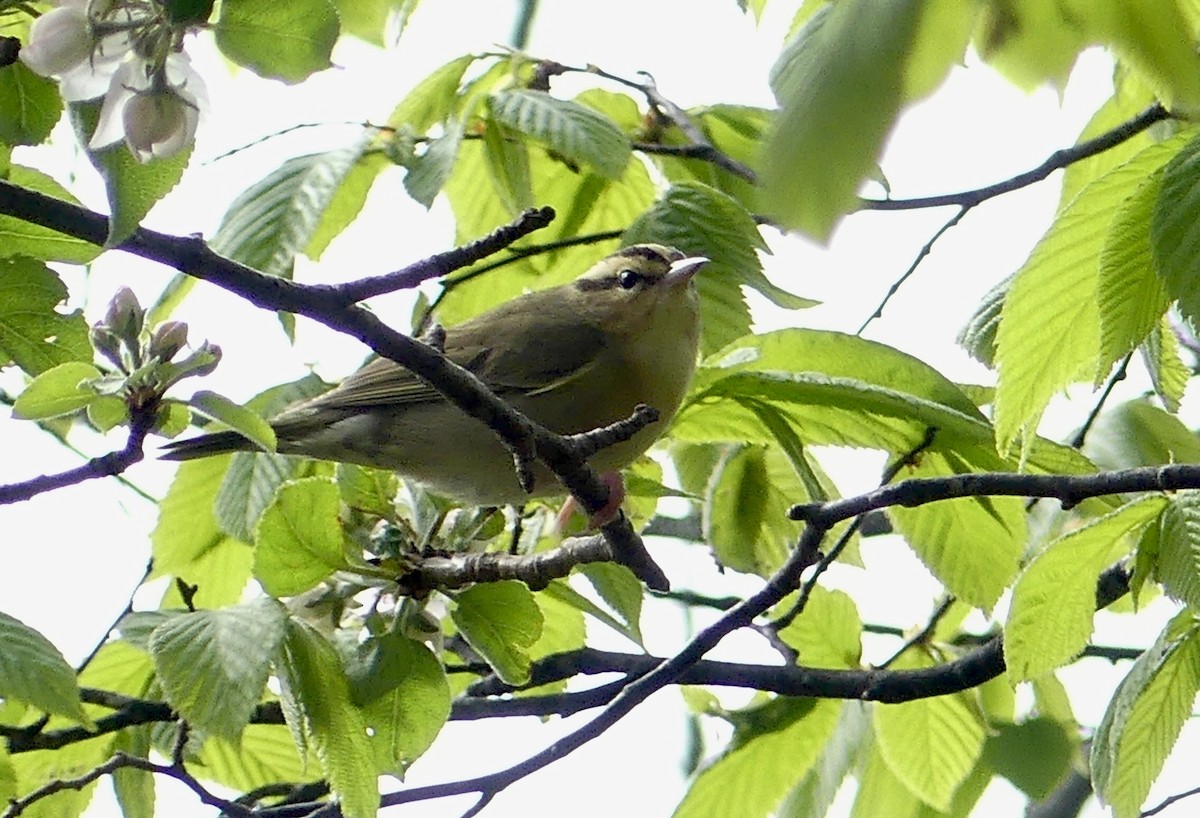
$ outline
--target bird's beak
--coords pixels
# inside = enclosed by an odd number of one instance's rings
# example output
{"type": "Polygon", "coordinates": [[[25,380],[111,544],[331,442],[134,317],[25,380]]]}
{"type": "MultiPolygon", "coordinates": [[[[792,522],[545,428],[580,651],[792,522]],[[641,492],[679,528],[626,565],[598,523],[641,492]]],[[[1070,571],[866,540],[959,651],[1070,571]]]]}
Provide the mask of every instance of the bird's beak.
{"type": "Polygon", "coordinates": [[[710,260],[705,257],[696,256],[686,258],[673,262],[663,280],[663,282],[668,288],[687,283],[710,260]]]}

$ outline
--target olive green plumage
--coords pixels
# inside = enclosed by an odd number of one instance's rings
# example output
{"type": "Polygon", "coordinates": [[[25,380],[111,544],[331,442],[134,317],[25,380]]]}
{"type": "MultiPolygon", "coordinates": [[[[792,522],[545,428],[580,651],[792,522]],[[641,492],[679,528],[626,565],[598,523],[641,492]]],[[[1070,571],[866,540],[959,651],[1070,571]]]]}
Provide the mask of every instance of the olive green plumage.
{"type": "MultiPolygon", "coordinates": [[[[571,283],[521,296],[445,331],[444,351],[449,359],[471,371],[518,410],[553,431],[566,434],[587,431],[627,417],[640,402],[658,409],[662,417],[629,440],[599,451],[589,462],[603,472],[623,468],[644,452],[665,429],[683,398],[695,368],[699,330],[699,303],[692,277],[705,261],[659,245],[635,245],[606,257],[571,283]]],[[[272,420],[279,452],[390,469],[468,504],[493,505],[522,502],[528,495],[519,487],[510,455],[491,429],[448,403],[433,389],[392,360],[380,358],[370,362],[327,393],[289,408],[272,420]]],[[[217,432],[167,445],[164,459],[185,460],[239,450],[255,450],[254,443],[233,432],[217,432]]],[[[540,463],[535,469],[535,495],[562,493],[562,488],[540,463]]]]}

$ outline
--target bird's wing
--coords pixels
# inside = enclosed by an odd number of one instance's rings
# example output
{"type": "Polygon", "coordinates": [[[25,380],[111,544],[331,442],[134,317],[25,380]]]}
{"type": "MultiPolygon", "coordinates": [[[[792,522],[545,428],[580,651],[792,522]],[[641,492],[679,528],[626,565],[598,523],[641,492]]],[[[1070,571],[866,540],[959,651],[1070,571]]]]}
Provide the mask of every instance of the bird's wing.
{"type": "MultiPolygon", "coordinates": [[[[593,366],[604,347],[604,334],[600,329],[579,323],[572,316],[569,328],[559,319],[539,315],[518,324],[490,321],[486,327],[472,322],[448,330],[444,352],[448,358],[476,375],[498,394],[543,394],[570,382],[593,366]]],[[[365,365],[333,390],[306,404],[305,409],[355,410],[378,406],[396,407],[442,399],[438,393],[410,372],[389,359],[379,358],[365,365]]]]}

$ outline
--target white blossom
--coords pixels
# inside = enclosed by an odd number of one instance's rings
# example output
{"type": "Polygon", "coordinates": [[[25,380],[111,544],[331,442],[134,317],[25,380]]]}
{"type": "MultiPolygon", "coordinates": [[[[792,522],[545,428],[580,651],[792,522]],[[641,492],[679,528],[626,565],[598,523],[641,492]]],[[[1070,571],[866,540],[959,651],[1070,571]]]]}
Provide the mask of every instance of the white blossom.
{"type": "Polygon", "coordinates": [[[86,3],[77,0],[53,9],[36,18],[31,26],[28,40],[21,49],[19,58],[29,69],[42,76],[60,76],[87,63],[93,52],[96,42],[86,8],[86,3]]]}
{"type": "Polygon", "coordinates": [[[89,143],[91,149],[100,149],[123,139],[131,152],[141,161],[172,156],[192,143],[198,126],[201,109],[208,103],[203,79],[191,66],[185,55],[174,54],[168,57],[161,76],[151,65],[141,60],[131,59],[123,63],[114,76],[105,97],[97,127],[89,143]]]}
{"type": "Polygon", "coordinates": [[[184,31],[173,28],[143,0],[61,0],[57,6],[36,19],[19,57],[36,73],[58,78],[63,99],[74,102],[104,97],[98,124],[88,147],[98,150],[122,139],[140,162],[175,155],[193,142],[202,108],[207,104],[205,84],[179,48],[184,31]]]}

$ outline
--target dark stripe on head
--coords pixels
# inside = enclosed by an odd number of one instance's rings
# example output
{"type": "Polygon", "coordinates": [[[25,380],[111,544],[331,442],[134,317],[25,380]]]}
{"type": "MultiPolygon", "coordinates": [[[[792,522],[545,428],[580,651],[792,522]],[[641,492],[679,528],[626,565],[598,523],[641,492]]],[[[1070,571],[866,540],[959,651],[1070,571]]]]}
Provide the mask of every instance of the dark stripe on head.
{"type": "Polygon", "coordinates": [[[660,250],[648,245],[635,245],[617,251],[614,255],[623,257],[636,258],[642,258],[651,261],[656,261],[667,265],[686,256],[676,250],[665,256],[660,250]]]}
{"type": "Polygon", "coordinates": [[[615,275],[611,275],[600,278],[581,278],[577,279],[573,282],[575,287],[582,292],[589,292],[614,289],[618,286],[618,280],[615,275]]]}

